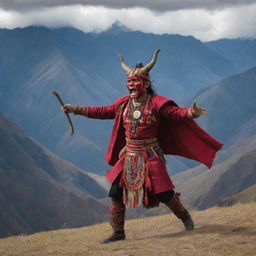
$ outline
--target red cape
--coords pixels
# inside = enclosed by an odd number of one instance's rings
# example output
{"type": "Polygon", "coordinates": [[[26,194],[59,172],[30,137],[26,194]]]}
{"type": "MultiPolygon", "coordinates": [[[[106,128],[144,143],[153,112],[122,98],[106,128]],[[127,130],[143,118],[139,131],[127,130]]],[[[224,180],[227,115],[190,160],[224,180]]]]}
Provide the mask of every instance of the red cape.
{"type": "MultiPolygon", "coordinates": [[[[216,154],[216,153],[223,145],[211,136],[205,131],[192,119],[180,120],[171,120],[163,117],[160,123],[160,128],[158,137],[160,145],[164,154],[177,155],[198,161],[204,164],[210,169],[216,154]]],[[[116,114],[109,145],[106,154],[105,159],[107,163],[113,166],[117,163],[120,150],[125,146],[125,131],[122,122],[122,114],[130,96],[125,96],[117,100],[115,104],[117,107],[117,112],[116,114]]],[[[158,112],[164,104],[171,104],[177,107],[177,105],[174,101],[158,95],[153,95],[151,99],[154,107],[158,112]]],[[[113,180],[110,170],[107,175],[109,180],[113,180]]]]}

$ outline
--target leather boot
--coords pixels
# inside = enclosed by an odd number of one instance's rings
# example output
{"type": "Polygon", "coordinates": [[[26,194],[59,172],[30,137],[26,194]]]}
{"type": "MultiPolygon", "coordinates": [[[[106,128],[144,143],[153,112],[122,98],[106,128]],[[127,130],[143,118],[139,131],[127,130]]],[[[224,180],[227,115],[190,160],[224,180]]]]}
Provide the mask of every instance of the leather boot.
{"type": "Polygon", "coordinates": [[[103,244],[114,242],[120,240],[124,240],[125,238],[124,224],[125,220],[125,206],[123,203],[123,202],[113,199],[111,200],[110,211],[110,223],[112,227],[113,231],[112,235],[100,242],[103,243],[105,243],[103,244]]]}
{"type": "Polygon", "coordinates": [[[173,211],[173,212],[183,223],[186,231],[189,231],[194,229],[194,224],[190,214],[189,213],[183,206],[181,202],[180,203],[179,194],[177,193],[175,193],[170,201],[164,203],[173,211]]]}

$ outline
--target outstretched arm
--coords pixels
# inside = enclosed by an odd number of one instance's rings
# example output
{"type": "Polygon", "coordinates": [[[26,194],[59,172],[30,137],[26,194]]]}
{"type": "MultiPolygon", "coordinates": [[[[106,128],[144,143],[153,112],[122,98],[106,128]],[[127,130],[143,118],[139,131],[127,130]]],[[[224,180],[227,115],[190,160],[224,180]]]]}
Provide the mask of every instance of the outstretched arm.
{"type": "Polygon", "coordinates": [[[114,119],[115,117],[116,109],[116,105],[115,103],[113,104],[108,106],[92,107],[83,107],[75,105],[67,104],[66,104],[62,107],[64,112],[67,113],[73,113],[76,115],[80,115],[85,116],[89,118],[102,119],[114,119]]]}
{"type": "Polygon", "coordinates": [[[172,105],[173,104],[165,104],[160,110],[160,114],[169,119],[177,120],[181,120],[197,118],[202,115],[206,116],[207,114],[206,109],[198,106],[197,106],[195,102],[191,108],[184,108],[172,105]]]}

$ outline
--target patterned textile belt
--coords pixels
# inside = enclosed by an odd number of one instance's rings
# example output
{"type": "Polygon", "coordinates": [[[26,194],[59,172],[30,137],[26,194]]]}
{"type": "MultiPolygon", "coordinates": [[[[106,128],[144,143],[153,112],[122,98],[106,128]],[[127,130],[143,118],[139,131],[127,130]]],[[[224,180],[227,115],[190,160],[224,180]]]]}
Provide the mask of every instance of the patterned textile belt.
{"type": "Polygon", "coordinates": [[[137,154],[141,152],[145,152],[146,151],[150,157],[157,156],[163,158],[163,154],[161,149],[157,138],[144,139],[138,140],[134,140],[126,138],[126,154],[128,155],[137,154]]]}
{"type": "Polygon", "coordinates": [[[148,149],[159,145],[158,140],[157,138],[144,139],[138,140],[134,140],[126,138],[126,150],[129,151],[146,151],[148,149]]]}

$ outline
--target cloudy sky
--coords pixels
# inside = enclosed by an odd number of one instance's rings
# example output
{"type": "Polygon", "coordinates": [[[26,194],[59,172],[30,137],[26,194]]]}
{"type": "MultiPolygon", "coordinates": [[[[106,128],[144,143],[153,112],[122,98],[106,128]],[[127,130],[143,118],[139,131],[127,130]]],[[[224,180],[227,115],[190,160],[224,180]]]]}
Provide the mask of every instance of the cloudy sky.
{"type": "Polygon", "coordinates": [[[6,28],[10,29],[18,27],[24,27],[32,25],[38,25],[53,28],[67,26],[71,26],[86,32],[100,32],[105,30],[116,21],[119,21],[130,29],[159,34],[167,33],[172,34],[191,35],[203,41],[215,40],[221,38],[237,38],[242,37],[256,38],[256,0],[151,0],[0,0],[0,28],[6,28]]]}

